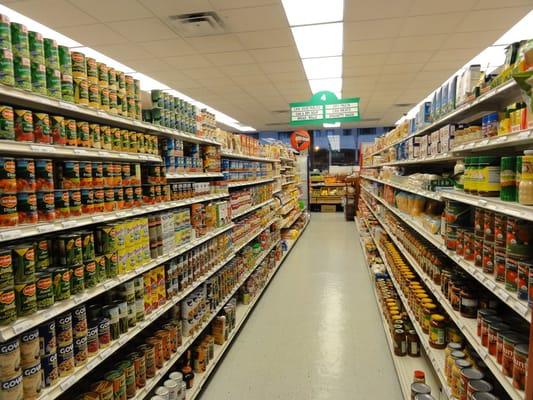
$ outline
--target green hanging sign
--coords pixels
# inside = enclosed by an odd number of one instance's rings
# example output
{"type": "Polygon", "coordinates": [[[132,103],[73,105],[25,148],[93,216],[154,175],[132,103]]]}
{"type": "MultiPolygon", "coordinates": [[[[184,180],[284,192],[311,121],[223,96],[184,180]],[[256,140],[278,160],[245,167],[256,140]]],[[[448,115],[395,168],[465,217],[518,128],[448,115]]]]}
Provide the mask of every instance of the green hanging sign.
{"type": "Polygon", "coordinates": [[[305,125],[329,123],[360,121],[359,108],[359,98],[354,98],[338,99],[334,93],[327,91],[322,91],[314,94],[308,102],[300,102],[290,103],[290,125],[305,125]]]}

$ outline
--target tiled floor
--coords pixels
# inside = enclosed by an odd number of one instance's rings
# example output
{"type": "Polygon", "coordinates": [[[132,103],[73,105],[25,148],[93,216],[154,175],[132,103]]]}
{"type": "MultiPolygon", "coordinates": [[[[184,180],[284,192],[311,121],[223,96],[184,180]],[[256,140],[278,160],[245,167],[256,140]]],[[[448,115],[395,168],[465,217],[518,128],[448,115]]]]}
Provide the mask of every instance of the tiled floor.
{"type": "Polygon", "coordinates": [[[394,400],[402,398],[400,389],[369,282],[354,223],[345,221],[342,214],[324,214],[314,213],[307,229],[272,281],[201,396],[201,400],[340,400],[363,399],[394,400]]]}

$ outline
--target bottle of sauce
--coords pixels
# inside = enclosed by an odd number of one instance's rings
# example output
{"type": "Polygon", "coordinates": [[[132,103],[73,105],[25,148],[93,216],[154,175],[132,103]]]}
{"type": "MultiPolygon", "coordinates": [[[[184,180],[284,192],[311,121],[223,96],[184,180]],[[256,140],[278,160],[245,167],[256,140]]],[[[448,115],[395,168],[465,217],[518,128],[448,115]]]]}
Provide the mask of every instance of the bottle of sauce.
{"type": "Polygon", "coordinates": [[[519,186],[519,190],[518,195],[519,203],[525,205],[533,205],[533,150],[525,150],[522,159],[522,169],[519,186]]]}

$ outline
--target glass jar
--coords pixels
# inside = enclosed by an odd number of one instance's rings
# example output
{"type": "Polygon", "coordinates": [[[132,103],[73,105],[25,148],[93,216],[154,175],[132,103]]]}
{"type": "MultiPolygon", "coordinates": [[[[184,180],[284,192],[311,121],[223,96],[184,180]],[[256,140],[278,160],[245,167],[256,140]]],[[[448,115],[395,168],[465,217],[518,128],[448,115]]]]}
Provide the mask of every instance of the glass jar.
{"type": "Polygon", "coordinates": [[[501,167],[500,178],[501,186],[500,199],[504,201],[509,201],[516,202],[518,193],[517,194],[516,175],[516,157],[512,156],[508,157],[501,157],[501,167]]]}
{"type": "Polygon", "coordinates": [[[520,204],[529,205],[533,205],[533,150],[526,150],[522,159],[522,170],[519,186],[518,195],[518,199],[520,204]]]}
{"type": "Polygon", "coordinates": [[[477,315],[478,299],[475,293],[470,291],[464,288],[460,293],[460,313],[463,317],[471,319],[475,319],[477,315]]]}
{"type": "Polygon", "coordinates": [[[415,330],[410,330],[407,335],[407,343],[408,355],[411,357],[420,357],[420,342],[417,334],[415,330]]]}
{"type": "Polygon", "coordinates": [[[437,307],[435,304],[431,303],[427,303],[424,305],[423,312],[423,317],[421,325],[422,326],[422,330],[425,334],[429,334],[430,325],[431,321],[431,316],[437,311],[437,307]]]}
{"type": "Polygon", "coordinates": [[[401,357],[406,355],[407,353],[407,338],[404,330],[402,329],[397,329],[394,331],[393,338],[394,350],[394,354],[401,357]]]}
{"type": "Polygon", "coordinates": [[[444,316],[439,314],[431,314],[431,320],[429,330],[429,343],[431,347],[438,349],[444,349],[446,346],[446,320],[444,316]]]}

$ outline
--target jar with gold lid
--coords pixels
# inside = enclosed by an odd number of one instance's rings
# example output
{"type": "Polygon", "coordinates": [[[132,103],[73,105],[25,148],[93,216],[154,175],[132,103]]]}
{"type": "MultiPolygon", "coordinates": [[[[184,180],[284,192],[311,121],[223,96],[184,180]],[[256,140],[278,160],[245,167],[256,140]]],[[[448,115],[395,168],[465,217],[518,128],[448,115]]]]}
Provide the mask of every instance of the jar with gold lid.
{"type": "Polygon", "coordinates": [[[446,319],[443,315],[439,314],[432,314],[431,317],[429,329],[429,343],[431,347],[438,349],[444,349],[446,346],[446,319]]]}
{"type": "Polygon", "coordinates": [[[422,330],[425,334],[429,334],[430,325],[431,321],[431,315],[432,315],[437,311],[437,307],[435,304],[431,303],[426,303],[423,308],[423,317],[421,321],[421,324],[422,330]]]}

